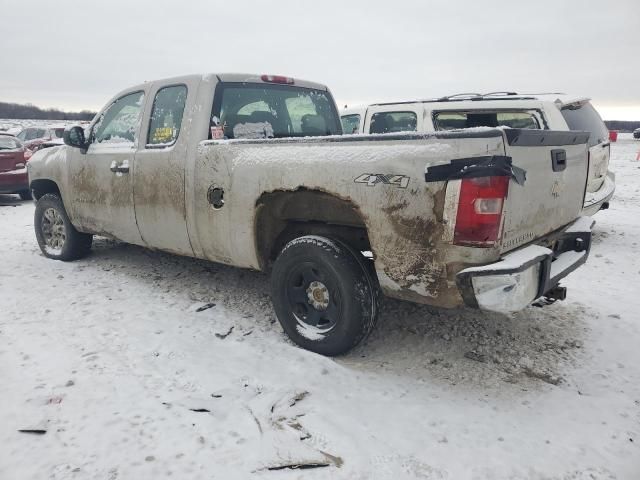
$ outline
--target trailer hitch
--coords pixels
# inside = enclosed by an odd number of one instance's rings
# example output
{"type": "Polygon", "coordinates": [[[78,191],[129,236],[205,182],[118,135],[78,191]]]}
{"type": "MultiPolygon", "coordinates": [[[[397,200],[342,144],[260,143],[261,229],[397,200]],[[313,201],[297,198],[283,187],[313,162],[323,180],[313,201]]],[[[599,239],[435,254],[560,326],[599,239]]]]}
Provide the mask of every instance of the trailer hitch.
{"type": "Polygon", "coordinates": [[[567,288],[559,285],[557,285],[548,291],[540,298],[535,302],[531,305],[538,307],[543,307],[554,303],[557,301],[562,301],[566,299],[567,293],[567,288]]]}

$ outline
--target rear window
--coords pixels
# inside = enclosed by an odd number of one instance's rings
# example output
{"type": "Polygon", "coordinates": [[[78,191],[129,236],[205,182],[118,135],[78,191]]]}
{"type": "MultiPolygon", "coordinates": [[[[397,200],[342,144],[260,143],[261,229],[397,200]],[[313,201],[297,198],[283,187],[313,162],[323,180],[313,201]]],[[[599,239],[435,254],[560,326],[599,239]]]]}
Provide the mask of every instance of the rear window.
{"type": "Polygon", "coordinates": [[[20,148],[21,145],[20,145],[19,141],[15,139],[8,136],[6,136],[0,135],[0,150],[12,150],[20,148]]]}
{"type": "Polygon", "coordinates": [[[527,129],[540,129],[539,123],[534,114],[529,112],[515,111],[494,112],[489,111],[473,112],[451,111],[445,112],[438,112],[434,114],[434,126],[436,130],[448,130],[481,127],[494,127],[503,126],[512,128],[527,129]]]}
{"type": "Polygon", "coordinates": [[[216,89],[211,126],[212,130],[221,125],[224,133],[224,138],[250,138],[254,139],[336,135],[341,133],[341,128],[332,98],[327,91],[284,85],[220,83],[216,89]]]}
{"type": "Polygon", "coordinates": [[[598,113],[592,105],[588,102],[580,105],[569,105],[562,108],[561,112],[570,130],[585,131],[590,131],[589,146],[594,146],[604,142],[608,141],[609,131],[598,113]]]}
{"type": "Polygon", "coordinates": [[[353,114],[349,115],[345,115],[341,117],[342,129],[344,134],[354,134],[359,132],[360,122],[361,118],[359,114],[353,114]]]}
{"type": "Polygon", "coordinates": [[[380,112],[372,114],[371,121],[369,131],[371,133],[387,133],[413,131],[417,131],[417,115],[413,112],[380,112]]]}

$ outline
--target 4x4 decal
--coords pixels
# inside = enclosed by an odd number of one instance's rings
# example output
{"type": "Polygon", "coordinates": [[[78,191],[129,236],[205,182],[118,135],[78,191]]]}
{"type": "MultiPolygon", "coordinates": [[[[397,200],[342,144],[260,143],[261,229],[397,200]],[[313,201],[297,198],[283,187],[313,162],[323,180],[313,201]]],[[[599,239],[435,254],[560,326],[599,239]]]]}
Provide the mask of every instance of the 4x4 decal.
{"type": "Polygon", "coordinates": [[[410,177],[402,175],[388,174],[374,174],[366,173],[359,176],[354,179],[354,183],[363,183],[371,187],[381,183],[387,185],[392,185],[398,188],[407,188],[410,180],[410,177]]]}

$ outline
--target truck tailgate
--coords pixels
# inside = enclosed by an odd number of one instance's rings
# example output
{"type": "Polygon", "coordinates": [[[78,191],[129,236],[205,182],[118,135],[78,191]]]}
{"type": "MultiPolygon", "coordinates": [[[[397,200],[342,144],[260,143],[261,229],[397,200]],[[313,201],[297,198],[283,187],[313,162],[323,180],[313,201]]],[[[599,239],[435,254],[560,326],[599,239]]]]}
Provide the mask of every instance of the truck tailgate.
{"type": "Polygon", "coordinates": [[[512,181],[504,206],[504,218],[501,251],[506,252],[544,236],[568,224],[580,216],[583,204],[588,172],[588,155],[587,144],[589,133],[584,132],[505,129],[504,133],[505,139],[505,154],[512,158],[513,165],[526,170],[526,180],[522,186],[512,181]]]}

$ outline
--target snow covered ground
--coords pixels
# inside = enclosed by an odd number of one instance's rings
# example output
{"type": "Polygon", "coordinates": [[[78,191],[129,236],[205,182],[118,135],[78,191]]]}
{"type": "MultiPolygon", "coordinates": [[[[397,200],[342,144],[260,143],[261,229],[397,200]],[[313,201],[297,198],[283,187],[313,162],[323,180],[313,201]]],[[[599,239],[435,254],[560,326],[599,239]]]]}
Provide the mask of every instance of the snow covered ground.
{"type": "Polygon", "coordinates": [[[266,275],[156,252],[97,238],[91,257],[70,264],[45,259],[39,252],[32,229],[33,204],[8,195],[0,199],[0,479],[251,479],[450,479],[455,480],[546,479],[639,479],[640,471],[640,162],[635,161],[640,143],[623,134],[612,150],[618,189],[610,210],[598,214],[590,262],[563,282],[568,288],[568,300],[542,309],[533,307],[509,317],[465,311],[444,311],[388,300],[373,335],[348,356],[333,360],[296,348],[285,337],[270,307],[266,275]],[[20,429],[45,430],[46,434],[24,433],[20,429]],[[289,469],[298,465],[318,468],[289,469]]]}

